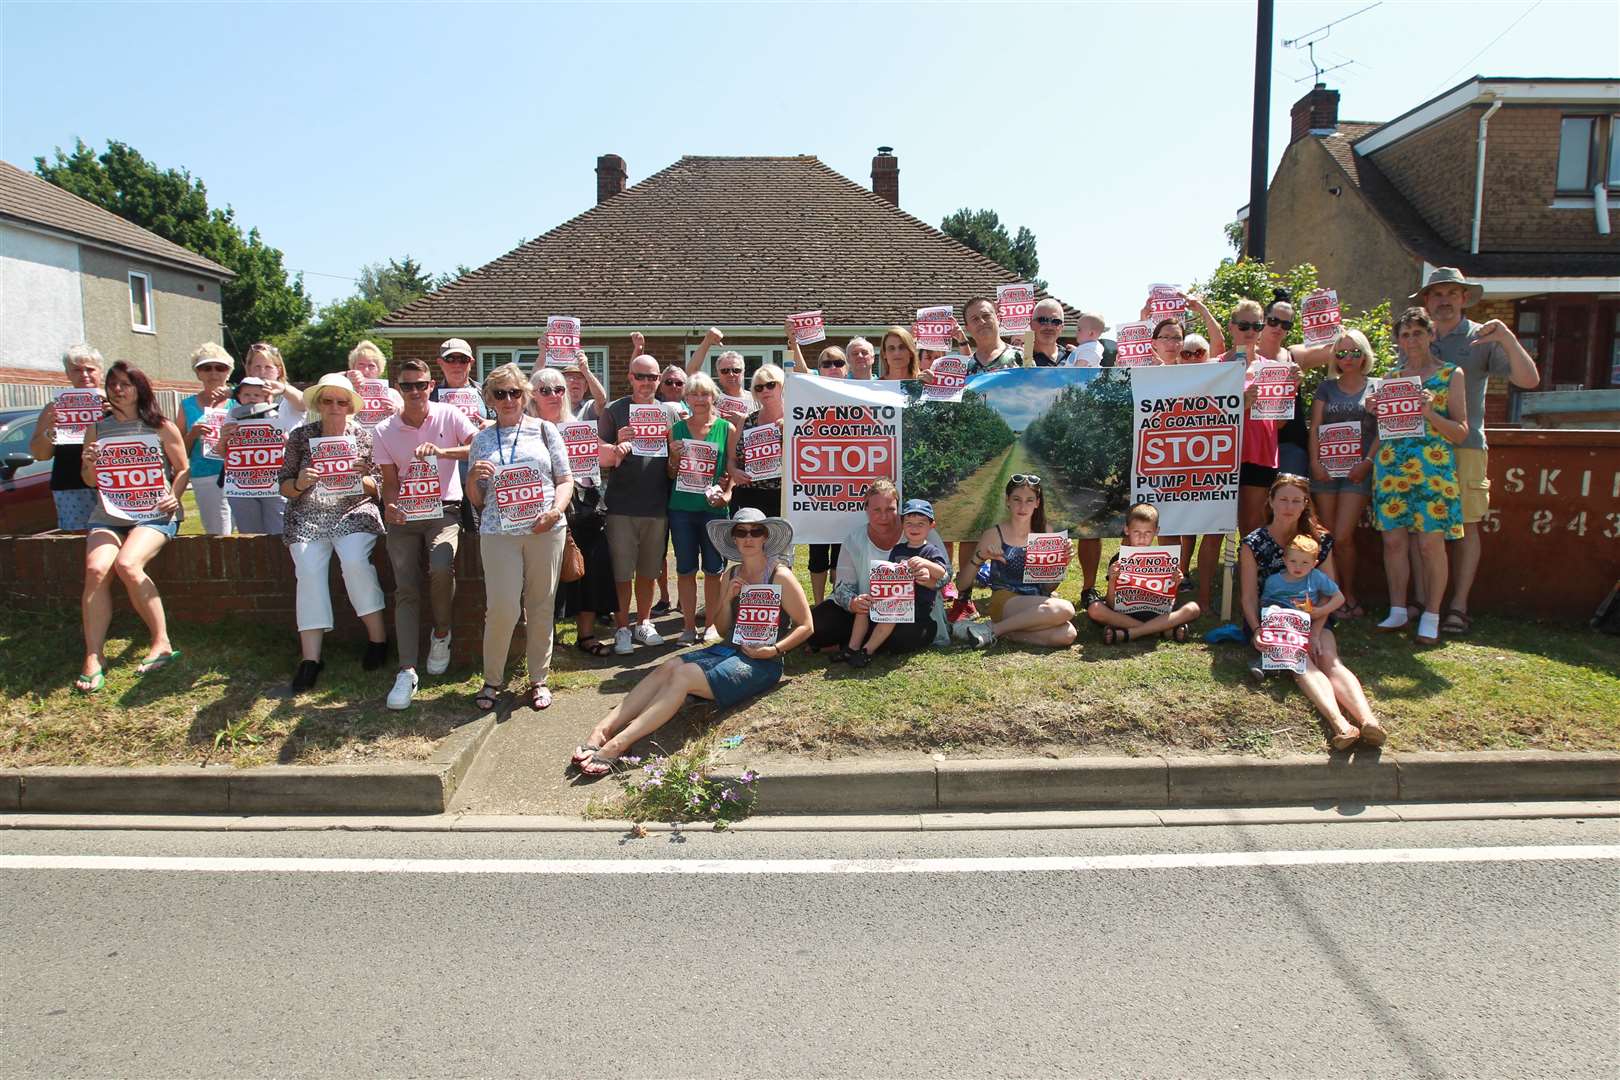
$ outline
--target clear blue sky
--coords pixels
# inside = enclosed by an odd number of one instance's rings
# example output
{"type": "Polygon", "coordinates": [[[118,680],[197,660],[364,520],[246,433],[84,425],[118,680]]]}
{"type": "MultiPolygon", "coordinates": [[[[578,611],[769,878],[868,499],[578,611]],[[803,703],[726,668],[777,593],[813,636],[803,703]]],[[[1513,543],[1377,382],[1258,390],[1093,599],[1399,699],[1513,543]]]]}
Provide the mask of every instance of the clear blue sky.
{"type": "MultiPolygon", "coordinates": [[[[1037,233],[1042,273],[1058,296],[1116,319],[1134,315],[1149,283],[1205,276],[1226,251],[1222,227],[1247,200],[1254,33],[1252,4],[553,6],[510,4],[6,4],[0,5],[0,157],[26,168],[57,145],[122,139],[161,165],[186,167],[284,253],[318,301],[347,295],[359,265],[409,253],[434,271],[480,265],[590,207],[597,154],[622,154],[634,183],[684,154],[813,154],[864,185],[878,144],[896,147],[903,208],[932,224],[957,207],[988,207],[1037,233]]],[[[1620,4],[1602,2],[1390,3],[1336,26],[1317,52],[1323,66],[1356,61],[1324,78],[1342,91],[1342,119],[1387,120],[1470,75],[1620,76],[1620,4]]],[[[1288,107],[1311,85],[1305,54],[1279,44],[1371,2],[1306,3],[1278,2],[1271,142],[1273,167],[1288,138],[1288,107]]]]}

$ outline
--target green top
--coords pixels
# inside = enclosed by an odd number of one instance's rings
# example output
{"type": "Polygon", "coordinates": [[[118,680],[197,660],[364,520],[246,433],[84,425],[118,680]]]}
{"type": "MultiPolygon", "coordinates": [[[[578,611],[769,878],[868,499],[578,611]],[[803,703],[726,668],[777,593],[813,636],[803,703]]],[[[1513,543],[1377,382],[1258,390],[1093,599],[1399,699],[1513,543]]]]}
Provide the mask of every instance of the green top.
{"type": "MultiPolygon", "coordinates": [[[[732,426],[728,421],[716,415],[703,441],[717,446],[716,465],[710,482],[718,482],[726,466],[726,448],[732,426]]],[[[672,484],[668,505],[669,509],[691,511],[715,511],[724,513],[724,509],[711,506],[704,494],[680,491],[672,484]]],[[[673,425],[672,436],[683,441],[693,439],[688,419],[682,419],[673,425]]]]}

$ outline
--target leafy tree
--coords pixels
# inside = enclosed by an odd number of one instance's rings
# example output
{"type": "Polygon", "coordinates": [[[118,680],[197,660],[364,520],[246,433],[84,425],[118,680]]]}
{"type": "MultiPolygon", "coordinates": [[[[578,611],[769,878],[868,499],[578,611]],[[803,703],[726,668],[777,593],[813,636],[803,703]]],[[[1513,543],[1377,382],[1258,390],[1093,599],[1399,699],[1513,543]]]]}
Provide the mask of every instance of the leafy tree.
{"type": "Polygon", "coordinates": [[[244,233],[231,207],[209,208],[205,184],[185,170],[161,169],[128,145],[111,139],[99,157],[80,140],[70,155],[57,148],[51,164],[41,157],[35,159],[36,172],[41,178],[234,271],[237,276],[222,285],[222,310],[228,346],[239,356],[251,343],[286,333],[306,322],[313,306],[304,292],[301,274],[289,280],[281,251],[266,244],[255,227],[244,233]]]}
{"type": "Polygon", "coordinates": [[[423,295],[439,287],[442,281],[427,273],[420,263],[408,254],[401,260],[389,259],[386,265],[380,263],[362,266],[358,283],[358,292],[361,297],[382,303],[387,312],[398,310],[423,295]]]}
{"type": "Polygon", "coordinates": [[[965,391],[961,402],[920,402],[920,384],[907,384],[912,403],[902,414],[903,473],[909,490],[919,497],[940,499],[954,491],[957,483],[1014,442],[1016,435],[1001,416],[974,391],[965,391]]]}
{"type": "Polygon", "coordinates": [[[1132,391],[1126,369],[1111,369],[1082,385],[1066,386],[1043,413],[1024,431],[1025,442],[1060,479],[1067,490],[1093,489],[1105,495],[1105,504],[1090,520],[1102,520],[1125,508],[1129,491],[1128,467],[1131,454],[1132,391]]]}
{"type": "Polygon", "coordinates": [[[1021,226],[1013,237],[994,211],[981,209],[976,211],[963,208],[945,218],[940,228],[943,232],[1033,284],[1038,289],[1046,289],[1046,282],[1037,277],[1039,266],[1036,238],[1027,227],[1021,226]]]}
{"type": "Polygon", "coordinates": [[[1240,257],[1243,253],[1245,228],[1243,220],[1235,220],[1224,226],[1224,233],[1229,244],[1240,257]]]}
{"type": "Polygon", "coordinates": [[[385,354],[391,356],[391,344],[386,338],[373,337],[373,327],[392,310],[379,301],[357,294],[322,306],[315,320],[278,339],[291,379],[301,382],[313,381],[323,373],[346,370],[349,351],[363,339],[372,339],[385,354]]]}

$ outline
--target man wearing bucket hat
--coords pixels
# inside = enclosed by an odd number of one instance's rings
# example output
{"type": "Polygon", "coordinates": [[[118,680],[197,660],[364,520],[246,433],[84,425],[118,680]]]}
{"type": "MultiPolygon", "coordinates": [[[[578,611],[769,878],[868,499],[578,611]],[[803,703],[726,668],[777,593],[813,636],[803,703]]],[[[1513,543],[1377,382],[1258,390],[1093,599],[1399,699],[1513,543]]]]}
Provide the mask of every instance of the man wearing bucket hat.
{"type": "Polygon", "coordinates": [[[1465,373],[1468,436],[1455,450],[1457,479],[1462,491],[1463,539],[1454,541],[1450,556],[1453,598],[1440,627],[1444,633],[1466,634],[1471,627],[1469,600],[1481,553],[1480,525],[1489,509],[1488,449],[1484,433],[1485,399],[1489,377],[1505,378],[1521,390],[1538,388],[1541,379],[1536,365],[1508,325],[1494,318],[1481,325],[1466,318],[1463,311],[1483,298],[1483,286],[1469,280],[1455,267],[1437,267],[1422,287],[1408,299],[1426,308],[1434,323],[1433,351],[1444,366],[1455,366],[1465,373]]]}
{"type": "Polygon", "coordinates": [[[713,701],[721,710],[765,692],[782,679],[783,656],[810,638],[814,626],[806,595],[785,560],[792,546],[792,528],[783,520],[745,506],[734,517],[707,522],[708,535],[724,558],[733,562],[721,579],[722,610],[715,613],[714,623],[722,638],[721,643],[667,660],[635,686],[621,704],[610,710],[573,754],[572,762],[585,777],[609,775],[632,746],[664,725],[690,696],[713,701]],[[739,598],[745,585],[779,585],[781,602],[777,643],[764,646],[740,645],[731,642],[739,598]],[[790,623],[794,629],[781,635],[782,623],[790,623]]]}

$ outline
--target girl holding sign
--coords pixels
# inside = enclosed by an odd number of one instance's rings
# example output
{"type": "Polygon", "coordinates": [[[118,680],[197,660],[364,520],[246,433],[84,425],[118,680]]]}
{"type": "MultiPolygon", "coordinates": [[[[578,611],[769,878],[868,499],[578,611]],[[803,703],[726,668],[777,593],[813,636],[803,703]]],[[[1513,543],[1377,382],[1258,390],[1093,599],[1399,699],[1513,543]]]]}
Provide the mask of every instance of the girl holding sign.
{"type": "Polygon", "coordinates": [[[619,705],[609,711],[571,758],[583,776],[598,777],[614,772],[619,760],[638,741],[664,726],[690,695],[714,702],[717,708],[726,708],[766,692],[780,681],[783,670],[782,657],[812,636],[812,612],[801,586],[783,559],[792,547],[792,528],[786,521],[744,508],[732,519],[711,521],[707,528],[710,540],[723,557],[735,563],[721,578],[721,593],[726,603],[715,612],[714,623],[724,642],[667,661],[641,680],[619,705]],[[745,585],[772,585],[781,590],[776,642],[768,645],[737,645],[730,641],[745,585]],[[780,636],[783,624],[792,624],[793,630],[780,636]]]}
{"type": "MultiPolygon", "coordinates": [[[[1420,617],[1415,640],[1423,644],[1436,644],[1440,631],[1439,607],[1448,580],[1446,541],[1463,538],[1461,488],[1457,480],[1454,448],[1468,439],[1464,372],[1459,367],[1445,367],[1431,348],[1434,324],[1426,309],[1415,307],[1406,310],[1396,322],[1396,333],[1407,362],[1400,375],[1421,380],[1423,432],[1419,437],[1380,440],[1376,447],[1373,492],[1374,524],[1382,534],[1384,560],[1391,610],[1377,629],[1396,632],[1406,626],[1410,618],[1406,605],[1410,577],[1409,544],[1415,534],[1422,563],[1425,609],[1420,617]]],[[[1375,410],[1384,389],[1368,396],[1375,410]]]]}
{"type": "Polygon", "coordinates": [[[159,411],[149,379],[139,370],[120,360],[109,368],[104,382],[109,415],[85,430],[81,469],[82,480],[93,489],[98,486],[97,457],[102,446],[110,447],[129,437],[156,437],[160,447],[165,485],[153,508],[159,515],[136,522],[99,502],[89,516],[81,613],[86,655],[74,689],[85,694],[98,692],[104,684],[104,645],[112,614],[110,587],[114,574],[124,582],[131,604],[150,632],[151,645],[136,674],[143,675],[168,665],[180,655],[169,642],[164,609],[156,585],[146,573],[147,564],[179,529],[180,500],[189,480],[187,456],[179,429],[159,411]]]}
{"type": "MultiPolygon", "coordinates": [[[[493,710],[504,685],[511,640],[521,610],[525,620],[526,654],[530,683],[526,702],[534,709],[547,709],[553,699],[546,685],[552,656],[556,593],[565,541],[565,517],[572,500],[573,485],[566,445],[554,423],[526,416],[525,409],[531,386],[521,368],[511,362],[490,372],[483,385],[485,397],[496,413],[495,424],[480,431],[471,445],[468,495],[480,510],[480,549],[486,584],[486,614],[483,648],[484,684],[474,701],[481,711],[493,710]]],[[[548,396],[561,398],[563,388],[554,380],[547,382],[548,396]]]]}
{"type": "Polygon", "coordinates": [[[200,392],[182,398],[180,430],[190,458],[192,486],[204,528],[209,535],[229,535],[234,531],[231,512],[219,479],[223,472],[223,453],[219,446],[220,431],[230,404],[231,392],[227,382],[235,366],[234,360],[220,345],[210,342],[198,347],[192,355],[193,369],[202,385],[200,392]]]}
{"type": "Polygon", "coordinates": [[[719,575],[725,564],[708,536],[708,523],[726,518],[732,480],[726,467],[736,454],[737,428],[715,412],[719,389],[710,377],[701,371],[689,376],[684,399],[691,415],[675,423],[669,435],[668,475],[675,481],[668,502],[668,520],[675,552],[680,607],[685,625],[678,642],[683,645],[696,643],[700,636],[696,622],[696,578],[700,563],[704,574],[705,615],[712,620],[717,610],[720,586],[719,575]]]}
{"type": "Polygon", "coordinates": [[[1378,383],[1368,376],[1375,358],[1372,348],[1360,330],[1345,329],[1334,344],[1331,377],[1319,383],[1311,411],[1308,448],[1312,495],[1324,522],[1339,541],[1340,586],[1345,597],[1340,617],[1350,618],[1365,615],[1354,590],[1355,528],[1370,497],[1373,456],[1377,439],[1376,419],[1368,406],[1368,396],[1378,383]]]}
{"type": "Polygon", "coordinates": [[[1041,477],[1033,474],[1013,474],[1004,489],[1008,520],[985,531],[979,538],[974,560],[964,562],[956,584],[962,595],[969,595],[980,563],[991,561],[989,623],[963,620],[952,625],[957,639],[982,647],[1001,637],[1028,644],[1067,648],[1076,638],[1074,605],[1054,595],[1058,583],[1032,584],[1024,581],[1026,547],[1032,534],[1047,533],[1041,477]]]}

